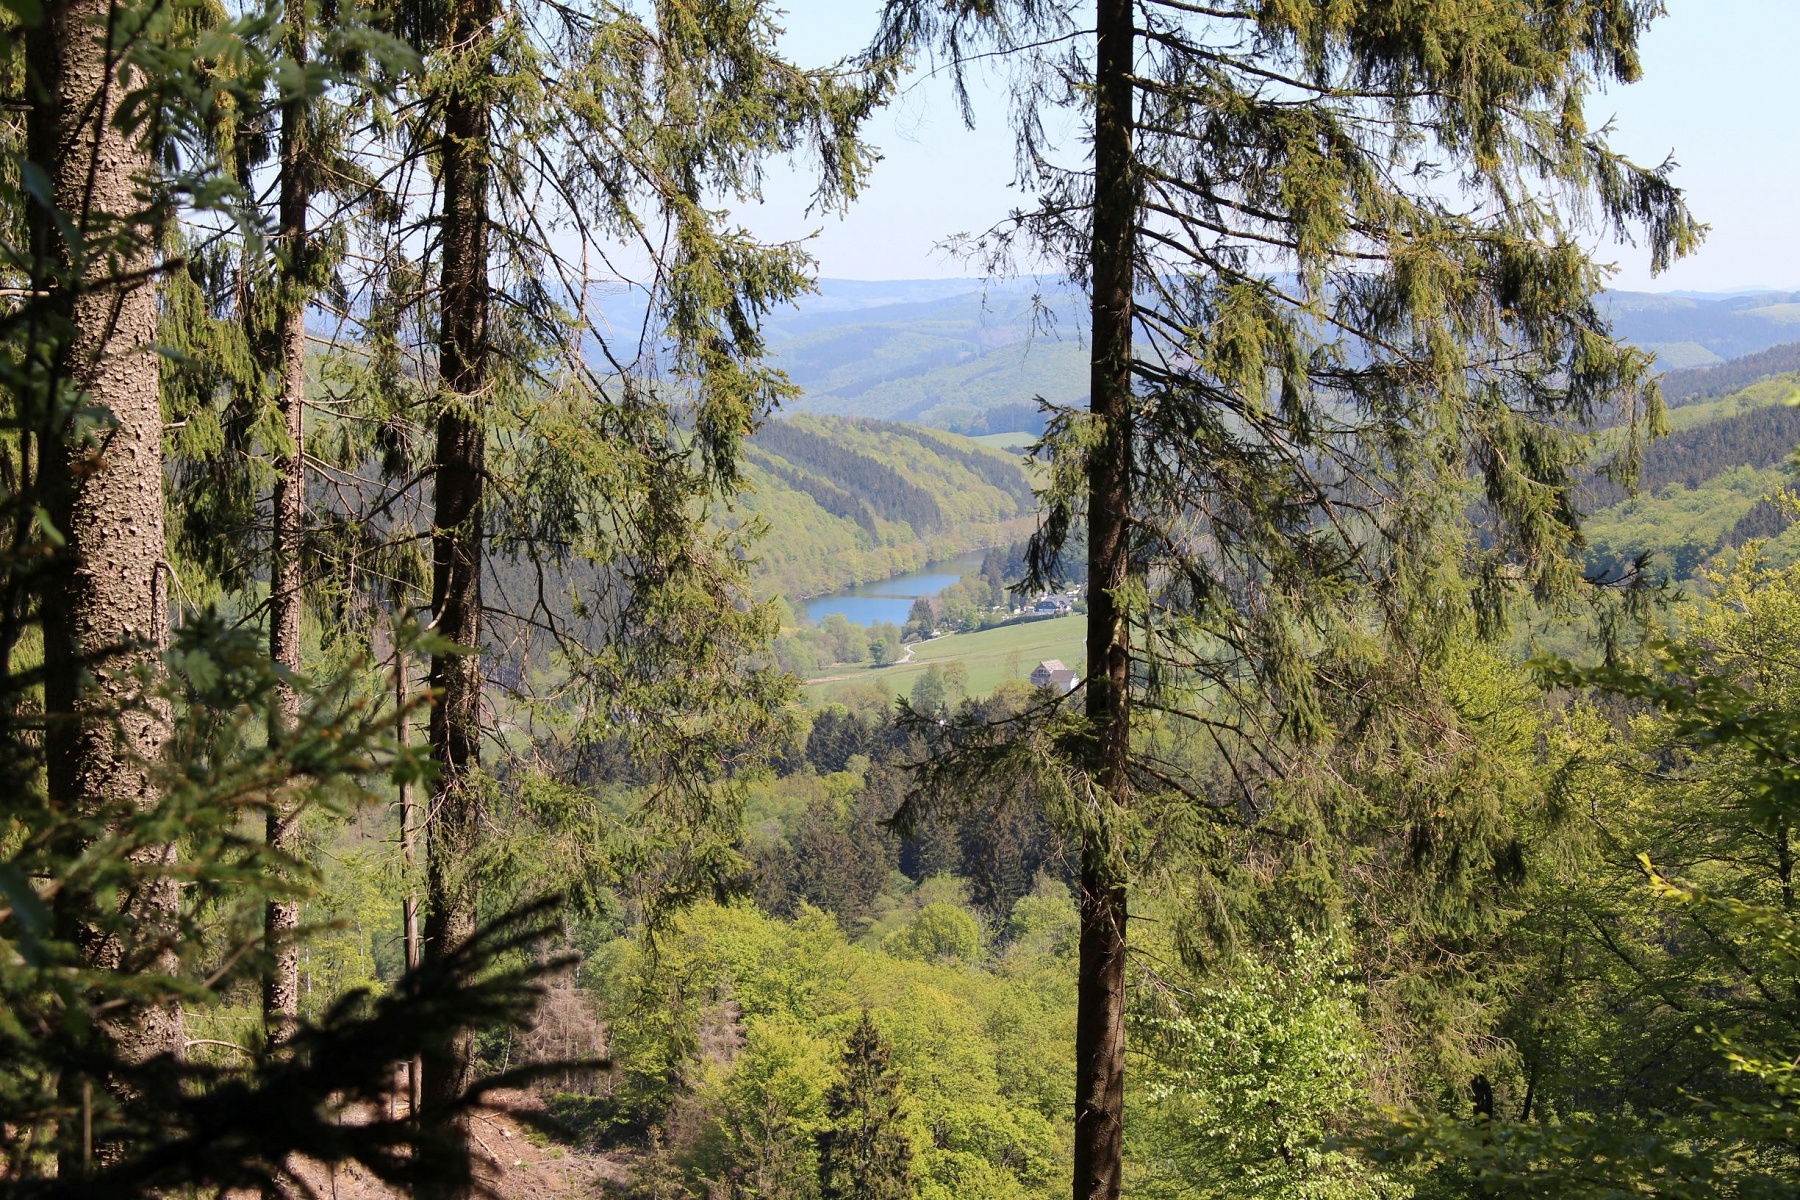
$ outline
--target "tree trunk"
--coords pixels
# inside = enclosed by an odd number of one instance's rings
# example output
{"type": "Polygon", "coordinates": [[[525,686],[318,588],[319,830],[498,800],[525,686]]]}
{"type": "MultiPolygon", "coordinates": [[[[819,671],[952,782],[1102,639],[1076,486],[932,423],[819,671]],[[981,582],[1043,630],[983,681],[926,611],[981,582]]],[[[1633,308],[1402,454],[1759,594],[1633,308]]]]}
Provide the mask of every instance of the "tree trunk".
{"type": "MultiPolygon", "coordinates": [[[[154,214],[143,212],[135,187],[152,169],[145,147],[127,141],[113,124],[123,87],[107,62],[105,0],[67,0],[47,6],[42,51],[31,56],[45,83],[31,114],[34,155],[51,173],[54,199],[87,246],[68,246],[52,225],[41,236],[49,257],[80,272],[65,290],[71,333],[58,365],[90,404],[111,414],[99,429],[44,439],[40,469],[53,521],[67,541],[57,561],[44,624],[47,783],[53,802],[71,811],[91,811],[123,802],[146,804],[154,801],[147,767],[167,733],[167,714],[150,704],[119,711],[133,691],[130,670],[154,662],[168,621],[159,574],[163,569],[164,523],[159,366],[153,347],[157,332],[154,214]]],[[[150,1017],[136,1040],[145,1056],[179,1045],[179,1022],[150,1017]]],[[[166,911],[174,897],[173,884],[141,899],[150,913],[166,911]]],[[[124,953],[123,946],[94,947],[100,961],[124,953]]]]}
{"type": "MultiPolygon", "coordinates": [[[[411,971],[421,966],[421,935],[419,917],[419,897],[415,889],[418,815],[411,784],[403,780],[399,785],[402,857],[405,886],[403,897],[403,951],[406,970],[411,971]]],[[[396,741],[402,752],[410,745],[409,680],[410,663],[405,650],[395,641],[396,741]]],[[[421,1058],[417,1054],[408,1062],[408,1116],[417,1119],[422,1103],[421,1058]]]]}
{"type": "MultiPolygon", "coordinates": [[[[281,135],[278,245],[283,256],[277,284],[282,381],[278,404],[291,449],[280,464],[274,491],[270,610],[270,654],[276,663],[297,674],[300,668],[303,597],[302,554],[305,508],[304,422],[308,236],[307,219],[311,195],[304,100],[296,97],[284,105],[281,135]]],[[[299,922],[299,902],[284,898],[269,901],[265,914],[265,949],[269,959],[263,997],[265,1030],[272,1042],[289,1036],[299,1011],[299,950],[294,938],[299,922]]],[[[272,807],[267,818],[266,838],[270,850],[291,855],[296,841],[292,814],[272,807]]],[[[287,13],[287,54],[297,62],[305,62],[307,46],[304,0],[294,0],[287,13]]],[[[292,686],[279,685],[274,718],[291,731],[300,718],[300,696],[292,686]]]]}
{"type": "MultiPolygon", "coordinates": [[[[1130,573],[1131,434],[1133,261],[1136,203],[1131,167],[1134,39],[1132,0],[1098,0],[1097,13],[1094,216],[1092,254],[1091,412],[1101,432],[1089,462],[1089,579],[1087,714],[1094,732],[1093,775],[1103,803],[1119,810],[1128,803],[1130,639],[1119,592],[1130,573]]],[[[1078,984],[1076,1114],[1073,1193],[1076,1200],[1117,1200],[1121,1187],[1125,1030],[1127,897],[1118,848],[1106,843],[1116,823],[1106,816],[1098,824],[1102,841],[1082,847],[1078,984]]]]}
{"type": "MultiPolygon", "coordinates": [[[[53,423],[40,442],[40,474],[50,518],[66,542],[52,563],[44,603],[46,785],[51,802],[66,813],[97,814],[155,802],[149,765],[167,736],[168,714],[161,705],[137,701],[133,670],[154,667],[166,637],[162,441],[155,287],[157,213],[146,210],[137,189],[152,169],[147,149],[113,124],[125,86],[107,51],[107,0],[54,0],[28,43],[31,103],[27,118],[30,157],[49,175],[54,202],[77,236],[71,245],[50,213],[36,207],[30,215],[39,282],[69,325],[56,370],[82,393],[82,405],[109,413],[92,429],[53,423]]],[[[128,945],[97,930],[92,896],[57,895],[59,931],[79,943],[92,966],[121,971],[172,970],[174,938],[163,936],[180,899],[174,879],[153,879],[123,898],[142,934],[128,945]]],[[[183,1049],[182,1015],[174,1006],[112,1018],[103,1028],[122,1057],[135,1063],[183,1049]]],[[[169,845],[142,851],[145,862],[167,861],[176,851],[169,845]]],[[[64,1146],[65,1165],[82,1166],[82,1147],[64,1146]]],[[[88,1081],[67,1079],[64,1087],[79,1096],[88,1081]]]]}
{"type": "MultiPolygon", "coordinates": [[[[429,680],[436,695],[428,733],[439,776],[427,826],[427,908],[423,953],[442,955],[465,941],[476,928],[476,888],[467,868],[479,834],[480,800],[468,777],[478,763],[482,669],[480,657],[483,547],[484,422],[489,304],[488,255],[489,118],[483,86],[489,66],[492,0],[459,0],[452,15],[450,44],[466,65],[444,99],[445,128],[442,155],[440,406],[437,422],[432,600],[435,630],[468,652],[433,655],[429,680]]],[[[423,1103],[428,1109],[456,1098],[469,1084],[474,1032],[464,1028],[434,1047],[423,1061],[423,1103]]]]}

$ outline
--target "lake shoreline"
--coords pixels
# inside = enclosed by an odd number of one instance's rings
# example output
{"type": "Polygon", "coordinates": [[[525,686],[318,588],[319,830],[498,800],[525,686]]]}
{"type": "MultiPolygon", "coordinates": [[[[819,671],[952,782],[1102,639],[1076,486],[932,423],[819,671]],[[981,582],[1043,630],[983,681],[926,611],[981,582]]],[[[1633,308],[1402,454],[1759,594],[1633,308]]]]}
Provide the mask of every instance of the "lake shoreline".
{"type": "Polygon", "coordinates": [[[969,573],[978,571],[990,547],[928,562],[914,570],[839,588],[833,591],[793,602],[815,626],[837,612],[854,624],[869,627],[879,623],[906,624],[912,606],[919,598],[937,595],[969,573]]]}

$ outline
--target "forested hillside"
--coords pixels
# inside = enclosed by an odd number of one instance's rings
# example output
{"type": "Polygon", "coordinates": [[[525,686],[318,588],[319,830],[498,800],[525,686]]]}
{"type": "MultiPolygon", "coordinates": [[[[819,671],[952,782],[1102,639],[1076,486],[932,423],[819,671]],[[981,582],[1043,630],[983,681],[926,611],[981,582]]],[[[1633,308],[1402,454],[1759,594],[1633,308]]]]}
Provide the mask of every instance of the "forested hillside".
{"type": "Polygon", "coordinates": [[[1714,364],[1749,355],[1778,344],[1792,342],[1800,322],[1800,294],[1780,292],[1725,295],[1694,295],[1617,292],[1607,294],[1604,307],[1616,330],[1629,341],[1656,354],[1662,367],[1672,370],[1714,364]]]}
{"type": "MultiPolygon", "coordinates": [[[[774,358],[803,390],[798,410],[913,421],[970,434],[1041,429],[1043,419],[1034,400],[1039,396],[1066,405],[1086,395],[1077,308],[1054,280],[987,284],[969,280],[952,285],[952,294],[924,301],[903,296],[884,304],[879,295],[854,308],[819,308],[816,301],[776,322],[773,341],[774,358]]],[[[825,299],[846,283],[826,282],[825,299]]]]}
{"type": "MultiPolygon", "coordinates": [[[[1088,395],[1080,307],[1054,277],[986,282],[945,280],[882,284],[824,280],[819,294],[771,320],[773,359],[804,389],[797,410],[913,421],[970,434],[1042,430],[1037,396],[1059,404],[1076,404],[1088,395]]],[[[1671,402],[1678,405],[1697,395],[1725,395],[1770,374],[1800,367],[1791,344],[1800,328],[1800,304],[1788,293],[1733,296],[1679,296],[1615,291],[1605,297],[1605,308],[1619,337],[1656,354],[1671,402]]]]}
{"type": "Polygon", "coordinates": [[[928,562],[1020,540],[1031,532],[1036,501],[1018,455],[987,448],[960,436],[916,426],[875,420],[801,416],[768,423],[750,442],[745,456],[747,489],[740,502],[744,512],[766,523],[769,533],[758,543],[755,570],[758,588],[766,593],[801,598],[914,570],[928,562]]]}
{"type": "Polygon", "coordinates": [[[1678,406],[1700,399],[1730,394],[1770,376],[1800,371],[1800,343],[1790,342],[1715,364],[1668,371],[1660,381],[1664,396],[1671,405],[1678,406]]]}
{"type": "Polygon", "coordinates": [[[1662,409],[1654,360],[1755,351],[1780,341],[1790,299],[1604,296],[1611,236],[1660,272],[1702,244],[1673,163],[1635,164],[1584,100],[1638,80],[1657,4],[1591,0],[900,0],[864,7],[863,54],[796,62],[775,0],[410,0],[404,5],[0,0],[10,135],[0,146],[0,1200],[340,1197],[373,1200],[1789,1200],[1800,1192],[1800,582],[1786,481],[1800,377],[1779,374],[1717,397],[1781,355],[1733,366],[1662,409]],[[1014,211],[956,246],[978,262],[1051,272],[1059,339],[1025,359],[1034,279],[972,301],[960,284],[854,285],[813,295],[812,244],[753,232],[840,213],[877,181],[876,114],[977,69],[1002,94],[950,115],[1011,122],[1014,211]],[[798,628],[782,599],[983,545],[997,548],[900,622],[798,628]],[[972,428],[1036,424],[1031,394],[1087,403],[1048,422],[1033,466],[941,428],[808,410],[832,401],[972,428]],[[1654,551],[1682,586],[1623,567],[1654,551]]]}
{"type": "Polygon", "coordinates": [[[1774,562],[1787,563],[1800,556],[1800,535],[1789,533],[1797,514],[1778,497],[1795,484],[1794,450],[1800,443],[1800,374],[1775,374],[1715,400],[1694,399],[1672,413],[1673,432],[1646,449],[1636,497],[1627,498],[1619,486],[1601,481],[1585,489],[1584,500],[1594,513],[1588,523],[1589,571],[1614,576],[1641,554],[1653,554],[1653,575],[1688,581],[1719,552],[1739,547],[1752,538],[1770,540],[1763,552],[1774,562]]]}

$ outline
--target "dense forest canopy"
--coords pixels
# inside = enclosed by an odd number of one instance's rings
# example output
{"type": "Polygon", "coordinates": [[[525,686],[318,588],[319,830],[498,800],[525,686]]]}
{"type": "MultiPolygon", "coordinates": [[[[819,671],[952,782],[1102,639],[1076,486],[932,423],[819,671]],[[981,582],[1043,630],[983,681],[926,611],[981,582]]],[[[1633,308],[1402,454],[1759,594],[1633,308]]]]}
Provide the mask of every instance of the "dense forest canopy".
{"type": "Polygon", "coordinates": [[[1604,293],[1594,237],[1636,237],[1664,267],[1702,236],[1670,172],[1620,156],[1585,111],[1593,91],[1640,77],[1639,41],[1661,6],[1636,0],[888,0],[852,59],[796,63],[769,1],[0,0],[7,101],[0,161],[0,1197],[621,1195],[649,1200],[1109,1200],[1113,1197],[1770,1200],[1800,1191],[1795,826],[1800,820],[1800,612],[1792,355],[1772,339],[1785,298],[1703,305],[1604,293]],[[960,247],[992,274],[995,324],[970,334],[968,293],[910,289],[916,338],[886,314],[845,325],[794,308],[816,283],[805,244],[761,240],[740,222],[771,170],[800,172],[816,212],[854,204],[871,179],[870,118],[922,70],[1007,88],[1024,206],[960,247]],[[980,562],[891,622],[807,621],[792,601],[974,551],[980,562]],[[1667,409],[1647,346],[1691,344],[1726,364],[1665,377],[1667,409]],[[1029,368],[1014,333],[1049,307],[1070,337],[1029,368]]]}

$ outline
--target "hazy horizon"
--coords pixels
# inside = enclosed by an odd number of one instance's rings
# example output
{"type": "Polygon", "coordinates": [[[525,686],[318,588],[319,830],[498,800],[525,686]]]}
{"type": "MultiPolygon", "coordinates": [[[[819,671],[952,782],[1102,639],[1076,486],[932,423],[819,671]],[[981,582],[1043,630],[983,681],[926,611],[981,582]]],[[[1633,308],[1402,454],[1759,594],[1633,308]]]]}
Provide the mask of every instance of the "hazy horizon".
{"type": "MultiPolygon", "coordinates": [[[[1800,191],[1800,128],[1774,117],[1787,110],[1792,47],[1800,43],[1800,5],[1788,0],[1669,0],[1669,14],[1654,24],[1642,44],[1643,81],[1589,97],[1589,126],[1614,125],[1614,147],[1649,165],[1674,157],[1674,182],[1686,189],[1697,216],[1713,228],[1705,246],[1658,278],[1650,276],[1645,248],[1597,243],[1597,258],[1618,264],[1612,287],[1621,291],[1723,295],[1800,290],[1800,240],[1791,237],[1790,197],[1800,191]],[[1766,282],[1772,277],[1796,280],[1793,286],[1766,282]]],[[[984,229],[1025,199],[1011,184],[1012,150],[999,80],[977,76],[972,94],[978,127],[966,130],[955,112],[946,78],[921,71],[910,77],[897,100],[871,123],[870,138],[882,155],[860,200],[843,216],[802,215],[808,199],[801,177],[775,168],[767,179],[766,201],[741,213],[759,233],[787,238],[808,237],[823,277],[878,282],[973,278],[936,248],[950,235],[984,229]]],[[[863,49],[874,28],[883,0],[789,0],[784,47],[801,61],[830,62],[863,49]]]]}

